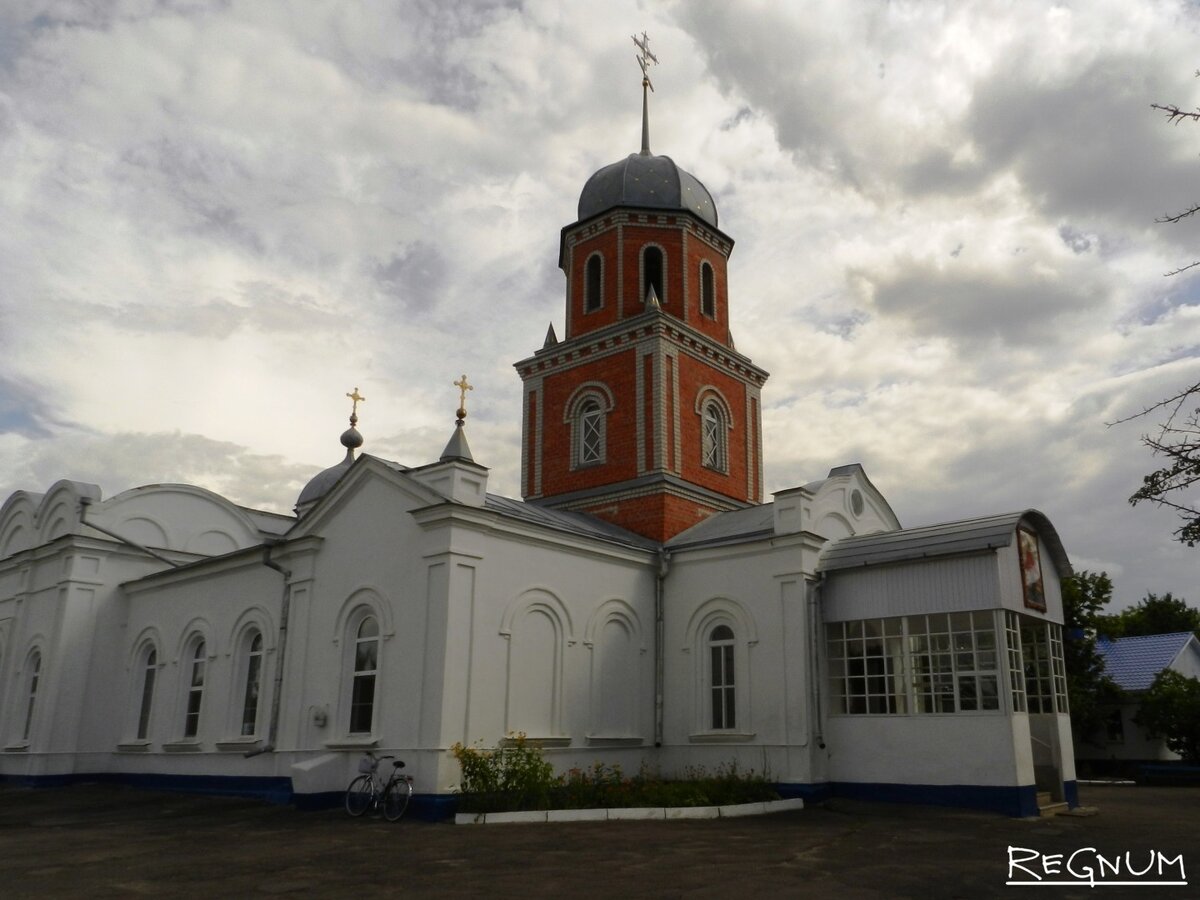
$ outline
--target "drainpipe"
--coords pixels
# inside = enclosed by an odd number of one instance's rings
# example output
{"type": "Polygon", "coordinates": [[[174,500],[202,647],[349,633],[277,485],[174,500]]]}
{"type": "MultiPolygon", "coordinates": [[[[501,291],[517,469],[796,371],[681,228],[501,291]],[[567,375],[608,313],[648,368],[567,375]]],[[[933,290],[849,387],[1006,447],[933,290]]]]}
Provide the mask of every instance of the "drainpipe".
{"type": "Polygon", "coordinates": [[[814,730],[814,739],[819,749],[824,750],[826,746],[823,735],[823,712],[821,704],[821,675],[820,652],[822,644],[820,631],[821,621],[821,597],[824,579],[824,573],[819,573],[814,581],[809,582],[809,626],[812,667],[811,682],[813,686],[814,730]]]}
{"type": "Polygon", "coordinates": [[[87,520],[86,516],[87,510],[93,502],[90,497],[80,497],[80,504],[79,519],[81,524],[101,533],[173,567],[179,567],[180,563],[174,561],[162,554],[143,545],[87,520]]]}
{"type": "Polygon", "coordinates": [[[658,567],[655,586],[655,720],[654,743],[656,748],[661,747],[663,742],[664,714],[664,583],[669,571],[670,551],[660,547],[658,554],[658,567]]]}
{"type": "Polygon", "coordinates": [[[272,548],[278,545],[268,543],[263,546],[262,564],[278,572],[283,576],[284,582],[281,602],[280,617],[271,710],[267,742],[262,746],[246,753],[244,757],[249,758],[276,750],[285,664],[290,608],[291,582],[292,573],[274,561],[271,557],[272,548]]]}

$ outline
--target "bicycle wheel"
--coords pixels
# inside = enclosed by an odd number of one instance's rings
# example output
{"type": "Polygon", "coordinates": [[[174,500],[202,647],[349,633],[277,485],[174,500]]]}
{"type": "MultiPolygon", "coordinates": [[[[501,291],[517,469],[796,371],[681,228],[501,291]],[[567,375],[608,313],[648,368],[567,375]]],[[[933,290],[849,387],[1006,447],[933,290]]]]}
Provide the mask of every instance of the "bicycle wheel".
{"type": "Polygon", "coordinates": [[[400,819],[406,810],[413,791],[412,784],[406,780],[398,780],[389,785],[383,796],[383,816],[390,822],[394,822],[400,819]]]}
{"type": "Polygon", "coordinates": [[[370,775],[364,774],[355,778],[350,784],[345,793],[345,807],[348,814],[355,817],[360,816],[369,808],[372,798],[372,781],[370,775]]]}

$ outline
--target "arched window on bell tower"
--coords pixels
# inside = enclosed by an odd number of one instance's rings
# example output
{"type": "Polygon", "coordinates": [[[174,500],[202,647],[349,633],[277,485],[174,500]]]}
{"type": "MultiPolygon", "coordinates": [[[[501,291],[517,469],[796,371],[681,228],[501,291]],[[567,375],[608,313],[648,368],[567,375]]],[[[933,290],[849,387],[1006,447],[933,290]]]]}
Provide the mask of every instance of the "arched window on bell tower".
{"type": "Polygon", "coordinates": [[[701,282],[701,313],[706,316],[716,318],[715,282],[713,266],[707,261],[703,261],[700,268],[701,282]]]}
{"type": "Polygon", "coordinates": [[[665,258],[662,248],[656,245],[647,245],[642,248],[641,257],[641,291],[639,299],[644,302],[652,287],[660,303],[665,304],[667,300],[665,289],[664,273],[665,269],[665,258]]]}
{"type": "Polygon", "coordinates": [[[593,253],[587,260],[585,267],[585,293],[584,312],[588,313],[598,311],[603,306],[603,281],[602,258],[599,253],[593,253]]]}
{"type": "Polygon", "coordinates": [[[712,385],[705,385],[699,390],[694,411],[699,418],[700,432],[699,460],[702,467],[724,474],[729,473],[729,435],[734,426],[734,421],[730,405],[720,390],[712,385]]]}
{"type": "Polygon", "coordinates": [[[607,460],[607,424],[609,415],[615,406],[614,397],[608,386],[596,380],[579,385],[567,401],[564,412],[564,423],[570,430],[570,468],[574,470],[604,464],[607,460]]]}
{"type": "Polygon", "coordinates": [[[701,457],[702,465],[710,469],[723,472],[726,468],[726,448],[725,437],[726,425],[722,411],[715,401],[711,400],[703,406],[702,421],[702,438],[701,457]]]}

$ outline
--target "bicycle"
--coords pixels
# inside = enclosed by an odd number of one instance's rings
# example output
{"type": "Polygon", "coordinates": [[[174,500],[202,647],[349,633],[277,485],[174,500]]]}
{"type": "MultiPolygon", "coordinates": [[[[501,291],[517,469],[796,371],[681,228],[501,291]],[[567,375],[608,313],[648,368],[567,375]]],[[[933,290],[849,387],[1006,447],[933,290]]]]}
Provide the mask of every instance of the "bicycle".
{"type": "Polygon", "coordinates": [[[359,762],[359,775],[352,780],[345,793],[345,808],[348,814],[355,817],[361,816],[370,808],[381,808],[384,818],[391,823],[399,820],[406,810],[413,792],[413,776],[399,774],[399,770],[406,765],[402,760],[392,762],[392,771],[386,783],[382,784],[378,768],[381,761],[396,758],[390,755],[375,757],[369,750],[359,762]]]}

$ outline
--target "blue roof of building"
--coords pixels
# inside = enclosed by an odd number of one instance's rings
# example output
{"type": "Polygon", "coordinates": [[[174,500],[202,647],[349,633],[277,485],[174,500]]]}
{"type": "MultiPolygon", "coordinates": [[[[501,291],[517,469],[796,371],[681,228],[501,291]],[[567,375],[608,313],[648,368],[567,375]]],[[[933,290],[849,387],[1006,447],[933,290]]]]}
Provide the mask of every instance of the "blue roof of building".
{"type": "Polygon", "coordinates": [[[1158,674],[1172,664],[1190,641],[1195,639],[1191,631],[1154,635],[1129,637],[1112,640],[1102,637],[1097,640],[1097,650],[1104,664],[1106,674],[1121,688],[1128,691],[1147,691],[1158,674]]]}

